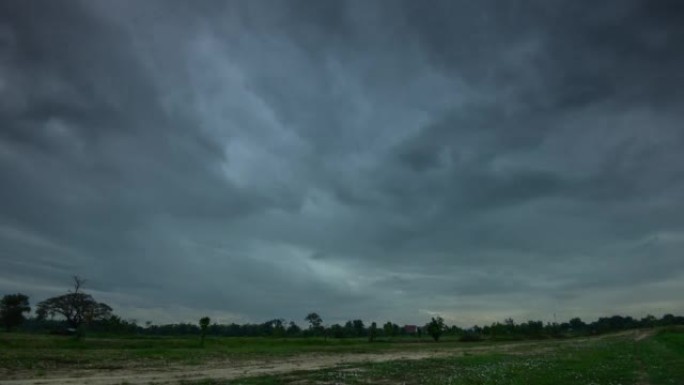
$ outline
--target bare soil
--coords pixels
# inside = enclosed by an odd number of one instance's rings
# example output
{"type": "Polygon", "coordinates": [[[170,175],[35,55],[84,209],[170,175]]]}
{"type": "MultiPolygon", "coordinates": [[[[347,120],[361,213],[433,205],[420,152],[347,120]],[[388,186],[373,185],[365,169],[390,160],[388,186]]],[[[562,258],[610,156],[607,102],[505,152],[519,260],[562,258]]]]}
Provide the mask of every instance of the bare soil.
{"type": "Polygon", "coordinates": [[[634,341],[640,341],[644,339],[648,338],[654,335],[656,331],[652,329],[650,330],[637,330],[634,339],[634,341]]]}
{"type": "Polygon", "coordinates": [[[10,379],[0,380],[0,385],[38,385],[63,384],[67,385],[80,384],[100,385],[135,384],[177,384],[183,381],[196,381],[208,379],[216,379],[227,380],[251,376],[281,374],[289,372],[315,370],[356,363],[381,362],[401,360],[416,360],[441,357],[483,353],[493,351],[514,353],[515,350],[524,349],[527,353],[537,351],[536,343],[517,343],[504,345],[484,346],[477,346],[466,348],[442,349],[431,351],[411,351],[372,353],[314,354],[298,355],[286,358],[266,358],[256,361],[219,361],[200,366],[172,366],[154,369],[96,370],[76,370],[52,371],[40,377],[30,372],[15,372],[10,379]]]}

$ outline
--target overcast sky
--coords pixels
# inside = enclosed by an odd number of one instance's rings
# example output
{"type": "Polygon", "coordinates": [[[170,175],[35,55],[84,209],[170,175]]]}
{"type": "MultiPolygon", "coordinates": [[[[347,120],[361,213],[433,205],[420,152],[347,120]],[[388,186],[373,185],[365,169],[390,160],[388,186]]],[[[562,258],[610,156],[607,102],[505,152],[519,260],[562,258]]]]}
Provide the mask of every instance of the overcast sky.
{"type": "Polygon", "coordinates": [[[8,1],[0,2],[0,294],[18,291],[29,294],[33,303],[68,290],[73,273],[88,279],[87,289],[124,318],[158,322],[194,321],[204,314],[219,322],[262,322],[277,316],[302,323],[307,312],[316,311],[329,323],[353,319],[421,323],[438,313],[450,323],[466,326],[513,317],[516,321],[623,314],[634,315],[684,313],[684,21],[684,3],[680,1],[293,1],[8,1]]]}

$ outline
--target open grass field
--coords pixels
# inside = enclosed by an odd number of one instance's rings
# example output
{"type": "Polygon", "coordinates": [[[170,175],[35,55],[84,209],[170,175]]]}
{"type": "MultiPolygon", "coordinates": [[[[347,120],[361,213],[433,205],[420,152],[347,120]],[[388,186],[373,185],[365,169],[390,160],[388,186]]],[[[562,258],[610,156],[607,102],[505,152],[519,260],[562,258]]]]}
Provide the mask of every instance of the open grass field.
{"type": "Polygon", "coordinates": [[[599,337],[540,341],[463,343],[449,340],[435,344],[427,341],[397,340],[370,344],[363,340],[224,338],[209,339],[203,349],[195,338],[94,338],[78,341],[65,337],[4,334],[0,336],[0,384],[24,385],[33,384],[147,384],[152,383],[273,385],[278,384],[461,384],[587,384],[626,385],[667,384],[684,385],[684,329],[634,331],[599,337]]]}

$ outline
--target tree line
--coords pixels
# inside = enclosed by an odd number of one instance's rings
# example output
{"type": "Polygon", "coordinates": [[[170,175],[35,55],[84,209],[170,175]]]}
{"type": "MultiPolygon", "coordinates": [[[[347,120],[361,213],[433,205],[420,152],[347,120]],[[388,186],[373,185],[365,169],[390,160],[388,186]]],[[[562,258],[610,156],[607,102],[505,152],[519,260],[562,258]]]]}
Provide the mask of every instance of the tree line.
{"type": "Polygon", "coordinates": [[[209,317],[201,317],[198,324],[186,323],[155,325],[148,322],[143,326],[134,321],[125,320],[115,314],[109,305],[99,302],[82,290],[86,281],[75,275],[73,279],[73,289],[62,295],[50,298],[38,303],[34,317],[26,317],[31,310],[28,296],[20,293],[4,295],[0,301],[0,324],[8,331],[15,329],[31,332],[44,332],[72,334],[80,337],[86,328],[91,332],[169,336],[174,335],[199,335],[203,344],[205,336],[250,337],[279,337],[367,338],[371,343],[378,338],[406,337],[406,336],[431,338],[436,342],[443,336],[454,336],[463,341],[477,341],[485,339],[528,339],[557,338],[601,334],[632,329],[674,325],[684,325],[684,317],[666,314],[659,318],[651,315],[638,319],[628,316],[615,315],[610,317],[602,317],[593,322],[586,323],[579,318],[573,318],[566,322],[555,322],[529,321],[517,323],[511,318],[488,325],[465,328],[446,325],[442,317],[434,317],[423,326],[401,326],[390,321],[379,326],[375,321],[367,325],[362,319],[350,320],[342,324],[338,323],[326,325],[320,315],[314,312],[307,314],[303,319],[308,325],[302,329],[296,322],[277,318],[262,323],[228,324],[211,323],[209,317]]]}

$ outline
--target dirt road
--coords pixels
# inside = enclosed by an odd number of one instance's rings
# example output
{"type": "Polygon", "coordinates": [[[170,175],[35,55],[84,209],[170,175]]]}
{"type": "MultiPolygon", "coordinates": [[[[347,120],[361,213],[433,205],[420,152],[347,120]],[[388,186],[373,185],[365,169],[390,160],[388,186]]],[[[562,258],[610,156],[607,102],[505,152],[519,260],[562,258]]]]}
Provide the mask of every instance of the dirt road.
{"type": "Polygon", "coordinates": [[[314,370],[352,363],[369,362],[380,362],[398,360],[414,360],[463,354],[463,351],[442,351],[432,351],[368,354],[348,354],[302,355],[281,359],[268,359],[257,362],[251,361],[230,362],[223,365],[215,363],[208,367],[194,367],[182,366],[166,368],[162,370],[140,372],[119,370],[103,373],[102,371],[94,372],[83,371],[79,372],[54,373],[40,378],[5,380],[0,380],[1,385],[44,385],[61,384],[69,385],[76,384],[105,385],[130,384],[176,384],[182,381],[212,379],[234,379],[248,376],[285,373],[300,370],[314,370]]]}

